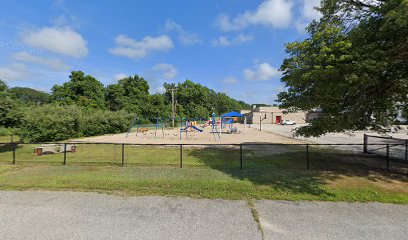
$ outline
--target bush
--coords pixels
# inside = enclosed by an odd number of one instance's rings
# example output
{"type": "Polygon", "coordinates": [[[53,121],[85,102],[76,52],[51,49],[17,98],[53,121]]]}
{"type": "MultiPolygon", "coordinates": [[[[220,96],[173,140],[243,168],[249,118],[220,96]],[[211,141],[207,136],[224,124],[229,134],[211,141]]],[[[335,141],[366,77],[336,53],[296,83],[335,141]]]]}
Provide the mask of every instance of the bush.
{"type": "Polygon", "coordinates": [[[57,141],[86,136],[92,136],[110,133],[117,133],[126,131],[132,116],[122,111],[114,112],[91,109],[87,109],[73,105],[67,106],[41,105],[43,106],[33,106],[26,111],[24,122],[25,122],[22,128],[22,136],[25,141],[32,142],[38,142],[57,141]]]}
{"type": "Polygon", "coordinates": [[[83,136],[92,136],[110,133],[118,133],[126,131],[129,126],[131,115],[123,111],[111,112],[113,111],[93,110],[86,110],[83,116],[80,121],[80,130],[83,136]]]}

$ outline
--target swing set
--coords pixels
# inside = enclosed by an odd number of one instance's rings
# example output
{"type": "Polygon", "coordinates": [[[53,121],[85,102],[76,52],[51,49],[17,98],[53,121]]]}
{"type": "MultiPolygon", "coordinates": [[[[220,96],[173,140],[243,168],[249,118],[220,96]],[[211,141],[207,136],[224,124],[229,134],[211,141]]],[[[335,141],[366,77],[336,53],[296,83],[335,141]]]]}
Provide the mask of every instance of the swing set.
{"type": "Polygon", "coordinates": [[[141,125],[141,121],[139,117],[136,116],[132,122],[130,126],[126,135],[126,139],[128,137],[134,127],[136,126],[136,135],[137,137],[139,133],[142,133],[143,135],[147,135],[149,131],[149,127],[152,126],[153,126],[154,132],[150,133],[153,135],[155,140],[158,134],[156,133],[161,130],[162,134],[162,138],[164,138],[165,134],[164,133],[164,120],[158,117],[155,118],[155,124],[152,125],[150,124],[147,125],[149,126],[141,125]]]}

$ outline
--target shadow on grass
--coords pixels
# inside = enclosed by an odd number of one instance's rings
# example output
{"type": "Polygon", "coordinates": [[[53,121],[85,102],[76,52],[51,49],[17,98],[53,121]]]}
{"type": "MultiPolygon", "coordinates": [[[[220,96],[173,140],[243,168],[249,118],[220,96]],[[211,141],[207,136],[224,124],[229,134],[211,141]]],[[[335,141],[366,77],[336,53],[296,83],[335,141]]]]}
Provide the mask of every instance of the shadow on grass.
{"type": "Polygon", "coordinates": [[[0,153],[12,153],[13,146],[12,145],[12,144],[7,143],[5,144],[0,144],[0,153]]]}
{"type": "MultiPolygon", "coordinates": [[[[331,148],[309,147],[309,171],[307,165],[306,145],[302,144],[296,145],[287,145],[282,144],[268,145],[253,142],[242,145],[242,171],[241,167],[240,145],[208,145],[202,146],[184,145],[182,153],[184,168],[202,167],[220,171],[236,179],[248,181],[259,186],[262,192],[262,186],[269,186],[283,192],[287,192],[320,196],[333,196],[325,190],[325,185],[330,181],[346,176],[354,176],[365,177],[373,181],[390,181],[395,180],[407,182],[408,163],[400,166],[392,161],[390,172],[386,172],[384,158],[379,158],[373,155],[361,154],[352,149],[341,149],[331,148]]],[[[125,166],[161,166],[178,167],[180,162],[180,146],[176,145],[170,146],[136,146],[129,145],[124,148],[125,166]]],[[[71,166],[121,166],[121,146],[101,144],[78,145],[75,153],[67,153],[67,164],[71,166]]],[[[63,154],[59,154],[37,157],[33,152],[34,144],[26,144],[17,150],[17,164],[24,163],[32,164],[37,163],[63,165],[63,154]]],[[[11,161],[12,147],[4,144],[0,149],[0,160],[11,161]]]]}
{"type": "Polygon", "coordinates": [[[407,182],[408,163],[403,166],[399,166],[398,171],[385,171],[385,164],[384,159],[374,157],[370,155],[360,154],[350,151],[335,149],[329,149],[309,148],[308,161],[307,163],[306,145],[268,145],[249,143],[245,143],[242,149],[242,171],[241,168],[240,151],[239,146],[223,146],[209,145],[204,147],[196,148],[191,147],[187,153],[189,157],[196,159],[205,165],[215,170],[221,171],[236,179],[244,180],[248,180],[257,185],[261,185],[270,186],[276,189],[298,193],[323,196],[322,195],[332,196],[332,194],[324,190],[324,186],[329,182],[345,176],[352,176],[365,177],[373,181],[396,180],[407,182]],[[309,164],[309,170],[306,169],[309,164]]]}

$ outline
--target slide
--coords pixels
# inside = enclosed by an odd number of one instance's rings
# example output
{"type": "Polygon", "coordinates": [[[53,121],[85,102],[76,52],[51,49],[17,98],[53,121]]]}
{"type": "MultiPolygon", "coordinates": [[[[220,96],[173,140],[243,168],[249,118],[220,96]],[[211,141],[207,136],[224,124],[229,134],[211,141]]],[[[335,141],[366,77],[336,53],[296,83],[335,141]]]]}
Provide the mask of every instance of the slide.
{"type": "Polygon", "coordinates": [[[192,128],[200,132],[203,132],[203,130],[198,128],[195,126],[191,126],[192,128]]]}

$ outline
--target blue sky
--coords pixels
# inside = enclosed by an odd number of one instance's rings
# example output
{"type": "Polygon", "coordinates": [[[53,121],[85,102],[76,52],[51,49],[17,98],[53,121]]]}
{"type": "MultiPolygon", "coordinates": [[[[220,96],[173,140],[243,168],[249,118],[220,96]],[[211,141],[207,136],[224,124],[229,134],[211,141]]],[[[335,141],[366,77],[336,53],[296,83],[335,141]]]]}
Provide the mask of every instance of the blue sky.
{"type": "Polygon", "coordinates": [[[273,103],[277,93],[283,89],[280,79],[279,67],[285,56],[285,43],[306,38],[304,27],[312,20],[319,17],[313,8],[320,0],[206,0],[196,1],[180,0],[164,1],[152,0],[126,1],[102,0],[98,1],[60,0],[17,1],[13,0],[2,0],[2,14],[0,18],[0,79],[4,80],[11,86],[26,86],[45,91],[49,91],[54,84],[60,84],[68,80],[69,73],[73,70],[80,70],[95,77],[106,85],[114,83],[123,76],[137,74],[149,81],[151,92],[162,91],[163,82],[179,82],[189,79],[219,91],[225,92],[235,98],[251,103],[273,103]]]}

